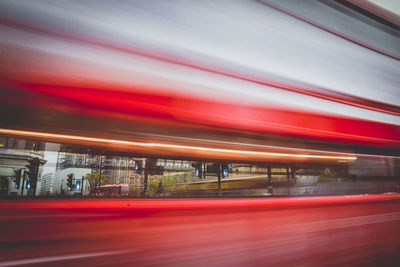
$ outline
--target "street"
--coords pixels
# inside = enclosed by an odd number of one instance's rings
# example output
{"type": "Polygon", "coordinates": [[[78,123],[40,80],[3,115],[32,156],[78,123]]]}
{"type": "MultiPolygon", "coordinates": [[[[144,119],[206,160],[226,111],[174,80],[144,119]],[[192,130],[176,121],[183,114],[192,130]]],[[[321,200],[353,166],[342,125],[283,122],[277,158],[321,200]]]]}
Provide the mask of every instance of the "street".
{"type": "Polygon", "coordinates": [[[114,266],[118,265],[139,266],[265,266],[269,265],[298,266],[320,265],[327,266],[350,265],[386,265],[399,266],[400,259],[400,195],[395,194],[385,195],[282,198],[214,199],[47,199],[25,200],[3,200],[0,205],[1,231],[1,247],[0,266],[34,265],[47,266],[73,266],[77,264],[88,266],[114,266]]]}

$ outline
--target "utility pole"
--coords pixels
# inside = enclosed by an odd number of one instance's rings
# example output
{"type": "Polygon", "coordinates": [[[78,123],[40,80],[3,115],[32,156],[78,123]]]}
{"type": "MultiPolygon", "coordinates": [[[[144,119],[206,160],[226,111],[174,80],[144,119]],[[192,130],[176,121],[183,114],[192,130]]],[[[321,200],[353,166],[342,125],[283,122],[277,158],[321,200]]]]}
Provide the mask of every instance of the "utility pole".
{"type": "Polygon", "coordinates": [[[144,197],[146,196],[148,180],[148,175],[149,171],[148,169],[150,165],[149,158],[146,162],[146,160],[143,160],[142,169],[142,177],[144,178],[143,183],[143,191],[141,192],[141,196],[144,197]]]}
{"type": "Polygon", "coordinates": [[[81,192],[81,196],[85,195],[84,194],[84,175],[82,175],[82,179],[81,192]]]}
{"type": "Polygon", "coordinates": [[[217,169],[219,169],[217,173],[218,175],[218,197],[221,197],[222,194],[221,189],[221,185],[222,169],[222,163],[219,163],[219,168],[217,169]]]}
{"type": "Polygon", "coordinates": [[[289,168],[289,164],[288,166],[287,164],[286,169],[287,183],[288,195],[290,195],[290,177],[289,168]]]}
{"type": "Polygon", "coordinates": [[[102,154],[100,154],[99,163],[99,171],[98,186],[98,187],[100,191],[101,182],[102,166],[102,154]]]}
{"type": "Polygon", "coordinates": [[[24,170],[23,175],[23,179],[21,191],[21,196],[23,196],[24,189],[25,185],[26,174],[24,170]]]}
{"type": "Polygon", "coordinates": [[[291,169],[291,178],[295,178],[295,170],[292,164],[291,169]]]}
{"type": "Polygon", "coordinates": [[[272,179],[271,166],[268,166],[268,192],[271,196],[272,194],[272,179]]]}

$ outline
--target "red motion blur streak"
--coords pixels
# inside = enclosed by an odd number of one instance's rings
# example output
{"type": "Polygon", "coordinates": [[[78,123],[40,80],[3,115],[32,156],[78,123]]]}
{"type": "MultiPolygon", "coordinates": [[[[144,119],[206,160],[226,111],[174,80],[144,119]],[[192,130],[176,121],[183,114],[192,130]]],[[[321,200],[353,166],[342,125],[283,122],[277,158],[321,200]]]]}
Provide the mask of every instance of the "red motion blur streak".
{"type": "Polygon", "coordinates": [[[4,201],[0,202],[1,238],[0,266],[13,266],[32,263],[42,266],[204,266],[341,266],[387,265],[396,266],[400,263],[400,195],[375,195],[369,196],[293,198],[275,199],[141,199],[116,199],[24,200],[4,201]]]}
{"type": "Polygon", "coordinates": [[[113,88],[104,88],[103,84],[96,88],[90,88],[23,83],[11,83],[12,86],[40,93],[36,99],[31,99],[25,104],[48,108],[58,103],[48,103],[42,95],[50,95],[69,100],[68,105],[60,101],[60,105],[70,111],[78,113],[87,111],[92,112],[97,109],[104,117],[104,110],[111,114],[120,113],[151,118],[195,124],[199,124],[238,129],[315,138],[338,141],[383,146],[400,147],[400,128],[399,126],[342,117],[316,114],[311,112],[298,112],[290,110],[267,107],[260,107],[228,103],[171,95],[154,95],[147,93],[146,88],[132,88],[132,92],[123,92],[113,88]]]}
{"type": "Polygon", "coordinates": [[[108,199],[80,200],[34,201],[30,200],[26,201],[11,201],[3,200],[1,209],[14,211],[21,210],[40,210],[45,209],[63,211],[72,210],[91,213],[101,211],[113,213],[117,213],[122,215],[129,214],[140,214],[139,211],[153,212],[166,211],[176,211],[191,210],[222,211],[250,209],[273,210],[283,208],[298,208],[337,205],[343,205],[366,204],[380,202],[400,201],[400,194],[384,194],[380,195],[360,195],[338,196],[306,197],[278,198],[249,198],[213,199],[146,199],[112,200],[108,199]]]}
{"type": "MultiPolygon", "coordinates": [[[[92,37],[84,36],[74,33],[56,31],[50,27],[29,24],[23,21],[16,20],[15,18],[0,18],[0,22],[5,25],[35,32],[46,33],[64,38],[80,41],[86,43],[129,53],[150,58],[201,70],[234,78],[250,82],[273,87],[280,89],[298,93],[327,100],[357,107],[390,114],[400,116],[400,107],[363,98],[336,92],[325,88],[313,88],[301,86],[295,86],[271,80],[264,77],[254,77],[239,73],[213,66],[206,66],[196,63],[188,62],[167,54],[163,54],[159,51],[156,52],[137,47],[128,47],[108,41],[92,37]]],[[[363,44],[348,37],[339,35],[339,36],[364,46],[363,44]]],[[[260,1],[270,6],[271,4],[260,1]]],[[[279,7],[273,7],[279,10],[279,7]]],[[[283,10],[281,12],[287,12],[283,10]]],[[[294,16],[294,14],[289,14],[294,16]]]]}

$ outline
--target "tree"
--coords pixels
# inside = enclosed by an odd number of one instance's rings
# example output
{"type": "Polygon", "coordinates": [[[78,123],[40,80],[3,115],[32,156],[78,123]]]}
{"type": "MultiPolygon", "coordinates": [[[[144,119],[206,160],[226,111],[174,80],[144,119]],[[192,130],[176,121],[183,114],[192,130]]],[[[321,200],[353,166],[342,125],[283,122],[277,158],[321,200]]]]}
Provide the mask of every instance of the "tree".
{"type": "MultiPolygon", "coordinates": [[[[85,175],[85,179],[89,184],[90,190],[91,190],[97,186],[98,186],[99,176],[101,174],[97,173],[88,173],[85,175]]],[[[107,176],[103,175],[101,175],[101,179],[100,181],[101,185],[104,185],[109,183],[109,179],[107,176]]]]}

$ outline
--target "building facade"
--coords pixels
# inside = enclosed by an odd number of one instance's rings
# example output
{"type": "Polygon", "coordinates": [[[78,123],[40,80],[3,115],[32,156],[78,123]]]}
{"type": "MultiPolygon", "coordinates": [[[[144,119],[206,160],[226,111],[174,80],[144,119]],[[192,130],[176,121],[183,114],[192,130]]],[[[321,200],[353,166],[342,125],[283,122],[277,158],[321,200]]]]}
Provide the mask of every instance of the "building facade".
{"type": "Polygon", "coordinates": [[[5,195],[39,195],[41,190],[41,177],[43,166],[46,162],[44,159],[44,142],[19,139],[14,137],[0,137],[0,194],[5,195]],[[31,171],[28,166],[32,166],[33,162],[35,162],[36,169],[35,174],[35,180],[27,174],[31,171]]]}
{"type": "Polygon", "coordinates": [[[43,174],[41,178],[41,195],[52,195],[54,191],[54,173],[46,173],[48,174],[43,174]]]}

